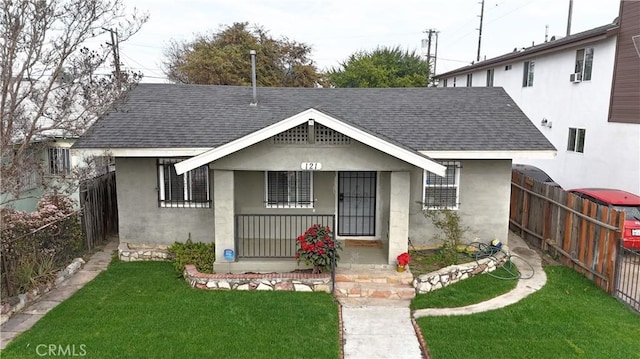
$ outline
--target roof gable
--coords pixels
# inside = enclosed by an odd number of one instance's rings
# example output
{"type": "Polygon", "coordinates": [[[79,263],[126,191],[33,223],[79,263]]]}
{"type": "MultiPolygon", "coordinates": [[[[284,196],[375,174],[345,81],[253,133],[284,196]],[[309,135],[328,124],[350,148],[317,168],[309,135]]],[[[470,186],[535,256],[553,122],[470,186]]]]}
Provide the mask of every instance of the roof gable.
{"type": "Polygon", "coordinates": [[[238,151],[311,120],[341,133],[351,138],[406,162],[441,176],[445,176],[445,167],[418,153],[407,149],[401,146],[375,136],[368,132],[339,120],[315,109],[311,108],[259,130],[255,131],[235,140],[191,158],[180,162],[175,165],[177,174],[182,174],[188,171],[238,151]]]}

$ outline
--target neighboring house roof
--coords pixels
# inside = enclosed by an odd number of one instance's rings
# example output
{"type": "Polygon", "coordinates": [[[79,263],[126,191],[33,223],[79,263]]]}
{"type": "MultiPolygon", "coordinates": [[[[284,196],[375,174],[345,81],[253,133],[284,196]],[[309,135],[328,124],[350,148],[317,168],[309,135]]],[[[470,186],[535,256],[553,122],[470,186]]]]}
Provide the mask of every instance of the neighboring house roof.
{"type": "Polygon", "coordinates": [[[468,151],[555,152],[555,148],[529,120],[502,88],[391,88],[381,89],[337,88],[258,88],[258,106],[250,106],[252,91],[251,87],[157,84],[140,84],[129,94],[126,106],[99,119],[74,145],[74,149],[158,149],[171,153],[171,149],[180,148],[212,149],[241,138],[310,109],[314,109],[348,125],[402,148],[426,154],[430,151],[468,151]]]}
{"type": "Polygon", "coordinates": [[[556,51],[563,49],[569,46],[576,46],[584,42],[592,42],[616,34],[619,27],[617,20],[612,23],[568,36],[562,38],[549,41],[533,46],[527,48],[521,49],[493,58],[488,59],[483,61],[434,76],[436,79],[443,79],[455,75],[468,73],[473,71],[491,67],[500,64],[509,63],[515,60],[527,58],[544,53],[556,51]]]}

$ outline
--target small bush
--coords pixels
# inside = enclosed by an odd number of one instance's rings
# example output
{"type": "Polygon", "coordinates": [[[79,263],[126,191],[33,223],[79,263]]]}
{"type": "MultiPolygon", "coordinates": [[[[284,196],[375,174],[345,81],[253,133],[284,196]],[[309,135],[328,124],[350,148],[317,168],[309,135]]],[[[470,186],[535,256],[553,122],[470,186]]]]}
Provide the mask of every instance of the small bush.
{"type": "Polygon", "coordinates": [[[425,216],[432,221],[434,226],[442,232],[437,234],[434,237],[442,242],[442,245],[436,256],[438,261],[442,262],[445,266],[458,264],[459,257],[458,248],[462,245],[464,234],[470,229],[462,225],[461,220],[457,212],[447,209],[429,210],[425,211],[425,216]]]}
{"type": "Polygon", "coordinates": [[[195,265],[199,272],[206,273],[213,273],[213,265],[215,258],[214,244],[200,242],[194,243],[190,238],[184,243],[176,242],[166,249],[174,256],[172,262],[175,270],[182,275],[185,264],[191,264],[195,265]]]}

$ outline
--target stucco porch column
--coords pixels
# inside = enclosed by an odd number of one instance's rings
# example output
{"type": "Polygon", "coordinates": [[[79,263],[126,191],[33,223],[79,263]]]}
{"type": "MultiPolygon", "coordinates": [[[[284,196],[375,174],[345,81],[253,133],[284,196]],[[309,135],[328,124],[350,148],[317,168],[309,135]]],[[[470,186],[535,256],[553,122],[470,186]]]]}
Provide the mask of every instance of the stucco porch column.
{"type": "Polygon", "coordinates": [[[388,264],[396,264],[398,254],[408,251],[410,193],[410,172],[392,171],[390,178],[390,193],[389,216],[389,241],[388,264]]]}
{"type": "Polygon", "coordinates": [[[214,270],[218,267],[227,263],[224,257],[224,249],[233,249],[237,256],[234,237],[234,215],[235,211],[234,206],[234,171],[222,170],[213,170],[213,183],[214,187],[213,192],[215,246],[215,259],[214,270]]]}

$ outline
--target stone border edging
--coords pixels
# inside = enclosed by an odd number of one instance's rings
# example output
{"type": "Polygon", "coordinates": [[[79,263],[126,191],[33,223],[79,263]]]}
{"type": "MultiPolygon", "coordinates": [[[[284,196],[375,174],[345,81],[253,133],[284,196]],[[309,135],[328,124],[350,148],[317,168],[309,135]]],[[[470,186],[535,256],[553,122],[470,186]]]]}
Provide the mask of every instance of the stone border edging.
{"type": "Polygon", "coordinates": [[[6,322],[15,314],[23,309],[29,304],[40,298],[43,294],[47,293],[75,274],[86,262],[81,257],[72,259],[74,260],[64,269],[57,272],[56,277],[54,281],[38,287],[31,290],[26,293],[22,293],[16,296],[7,298],[5,300],[1,305],[0,318],[0,325],[6,322]]]}
{"type": "Polygon", "coordinates": [[[497,261],[492,259],[492,257],[486,258],[476,261],[445,267],[433,272],[420,275],[414,278],[412,285],[416,290],[416,294],[424,294],[447,286],[465,279],[481,274],[493,271],[506,261],[508,256],[501,252],[497,256],[497,261]]]}
{"type": "Polygon", "coordinates": [[[166,247],[162,247],[160,246],[156,247],[142,248],[134,248],[130,247],[128,243],[124,242],[120,242],[118,246],[118,258],[122,261],[128,262],[133,261],[165,261],[171,259],[171,254],[167,251],[166,247]]]}
{"type": "Polygon", "coordinates": [[[194,288],[212,290],[220,289],[227,290],[261,290],[292,291],[307,292],[318,291],[331,292],[331,276],[327,274],[291,273],[272,273],[218,274],[202,273],[198,271],[194,265],[187,264],[183,273],[186,281],[194,288]]]}

